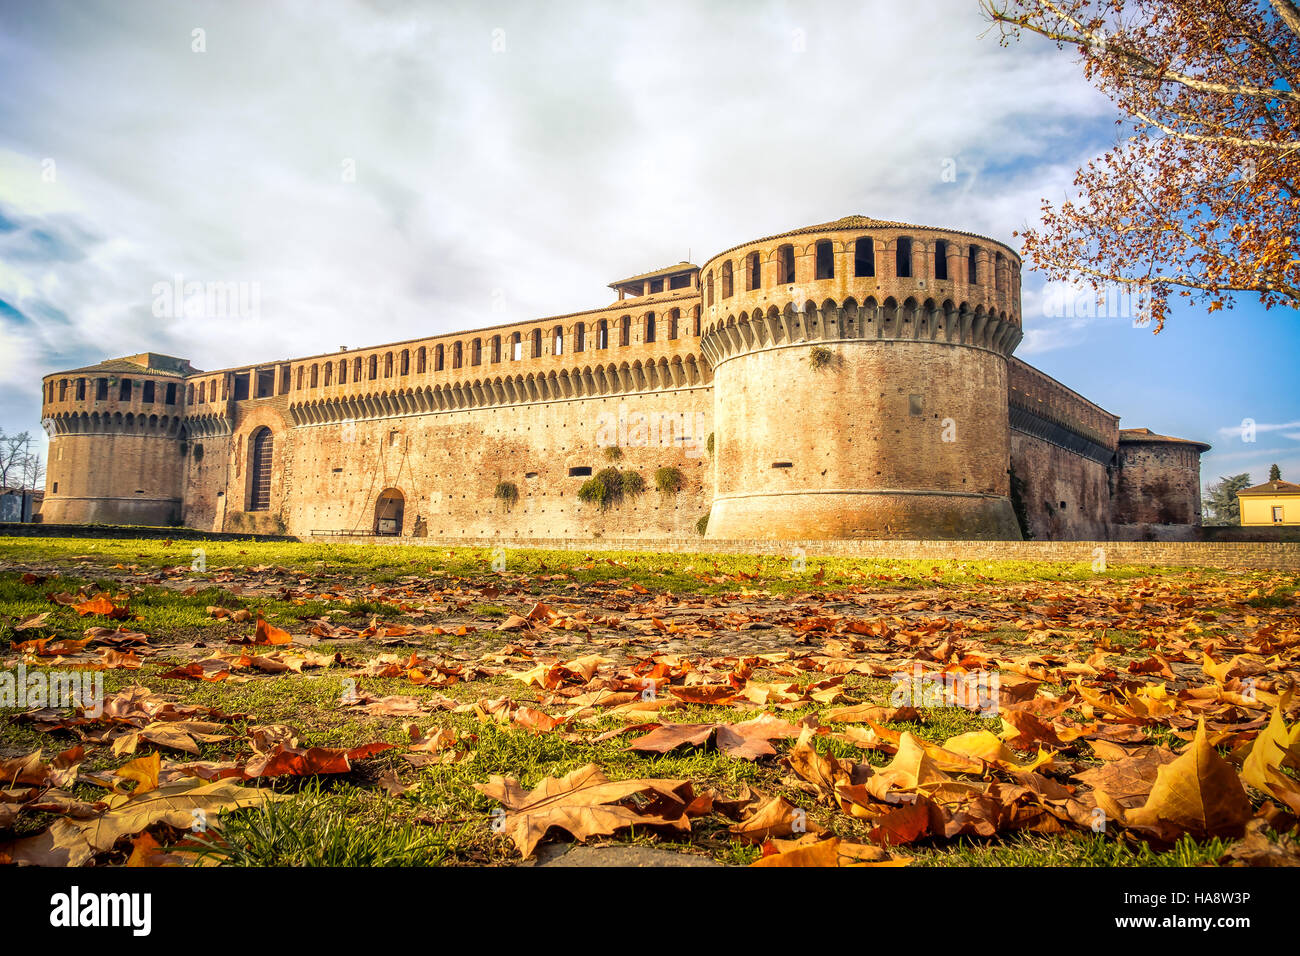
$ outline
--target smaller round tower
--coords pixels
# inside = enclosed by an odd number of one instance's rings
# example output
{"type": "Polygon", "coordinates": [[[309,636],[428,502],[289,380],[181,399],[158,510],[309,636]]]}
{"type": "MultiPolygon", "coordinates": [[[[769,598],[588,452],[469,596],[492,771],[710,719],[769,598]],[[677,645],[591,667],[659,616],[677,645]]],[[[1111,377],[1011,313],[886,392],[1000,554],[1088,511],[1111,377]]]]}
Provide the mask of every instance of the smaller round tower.
{"type": "Polygon", "coordinates": [[[181,523],[186,437],[183,420],[186,396],[184,376],[194,371],[186,360],[148,352],[75,370],[53,373],[43,379],[42,423],[50,440],[42,521],[55,524],[90,523],[166,526],[181,523]]]}

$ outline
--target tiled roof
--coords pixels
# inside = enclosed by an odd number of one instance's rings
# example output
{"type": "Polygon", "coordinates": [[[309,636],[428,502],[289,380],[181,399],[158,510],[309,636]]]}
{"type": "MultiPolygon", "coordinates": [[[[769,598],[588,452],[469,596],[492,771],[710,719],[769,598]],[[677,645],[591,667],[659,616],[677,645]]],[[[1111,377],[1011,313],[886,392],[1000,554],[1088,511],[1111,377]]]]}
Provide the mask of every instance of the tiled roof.
{"type": "Polygon", "coordinates": [[[1284,481],[1278,480],[1247,488],[1237,492],[1237,496],[1246,495],[1300,494],[1300,485],[1284,481]]]}
{"type": "Polygon", "coordinates": [[[1119,429],[1119,442],[1137,442],[1183,444],[1195,446],[1202,452],[1210,450],[1212,446],[1207,443],[1192,440],[1157,434],[1146,428],[1134,428],[1130,429],[1119,429]]]}

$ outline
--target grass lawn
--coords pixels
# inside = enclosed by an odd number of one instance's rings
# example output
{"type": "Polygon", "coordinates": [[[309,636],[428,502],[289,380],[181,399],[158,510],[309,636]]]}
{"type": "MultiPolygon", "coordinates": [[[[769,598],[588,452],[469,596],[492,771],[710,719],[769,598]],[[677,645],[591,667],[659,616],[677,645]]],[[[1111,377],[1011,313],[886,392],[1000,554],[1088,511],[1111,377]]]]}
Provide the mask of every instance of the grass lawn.
{"type": "Polygon", "coordinates": [[[110,710],[78,722],[72,709],[0,708],[0,764],[8,776],[0,809],[0,859],[31,860],[66,823],[208,781],[276,797],[226,813],[214,802],[213,827],[200,833],[161,816],[82,857],[81,862],[253,865],[510,865],[553,852],[585,827],[587,841],[654,845],[728,864],[784,859],[837,837],[853,860],[919,866],[1174,866],[1227,864],[1293,855],[1300,744],[1293,745],[1300,700],[1287,692],[1300,670],[1300,612],[1296,574],[1014,562],[890,561],[615,552],[62,538],[0,538],[0,669],[99,675],[110,710]],[[610,782],[642,782],[616,798],[552,783],[568,813],[522,800],[524,791],[595,764],[610,782]],[[1223,811],[1210,820],[1170,819],[1161,804],[1170,785],[1223,811]],[[917,668],[932,696],[900,703],[897,675],[917,668]],[[632,746],[698,724],[705,737],[656,750],[632,746]],[[942,694],[957,681],[987,689],[978,709],[942,694]],[[1214,754],[1212,768],[1188,771],[1196,752],[1214,754]]]}

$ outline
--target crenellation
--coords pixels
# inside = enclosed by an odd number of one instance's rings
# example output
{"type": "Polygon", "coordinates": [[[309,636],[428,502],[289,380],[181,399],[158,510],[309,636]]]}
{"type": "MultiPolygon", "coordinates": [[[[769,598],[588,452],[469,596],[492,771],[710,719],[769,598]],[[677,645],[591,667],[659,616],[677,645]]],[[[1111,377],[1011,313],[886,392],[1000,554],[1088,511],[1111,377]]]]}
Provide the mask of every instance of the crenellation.
{"type": "Polygon", "coordinates": [[[1022,337],[1018,255],[1009,246],[969,232],[851,217],[737,245],[697,266],[685,261],[610,283],[617,299],[601,308],[374,346],[207,371],[149,352],[44,378],[42,407],[52,436],[44,521],[180,523],[203,530],[440,539],[641,538],[681,541],[705,518],[710,539],[1047,538],[1188,536],[1199,522],[1199,444],[1120,429],[1114,416],[1012,356],[1022,337]],[[638,475],[646,490],[600,504],[579,500],[578,488],[609,468],[638,475]],[[653,488],[656,469],[677,468],[682,486],[668,493],[653,488]],[[515,485],[518,498],[497,495],[502,481],[515,485]]]}

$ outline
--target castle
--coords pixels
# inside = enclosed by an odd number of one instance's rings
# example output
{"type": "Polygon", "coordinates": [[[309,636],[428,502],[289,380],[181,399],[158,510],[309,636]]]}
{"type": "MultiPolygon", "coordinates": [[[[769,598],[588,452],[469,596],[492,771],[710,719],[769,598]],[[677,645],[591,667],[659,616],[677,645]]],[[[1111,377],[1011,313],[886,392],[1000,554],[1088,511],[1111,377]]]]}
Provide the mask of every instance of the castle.
{"type": "Polygon", "coordinates": [[[1118,418],[1012,355],[1022,336],[1019,256],[1006,245],[968,232],[851,217],[740,244],[698,265],[684,262],[611,283],[617,299],[605,308],[459,333],[203,373],[184,360],[148,352],[44,377],[43,417],[51,437],[43,521],[181,525],[205,530],[446,538],[679,538],[698,534],[731,539],[920,538],[1174,539],[1194,537],[1200,523],[1199,458],[1209,445],[1118,426],[1118,418]]]}

